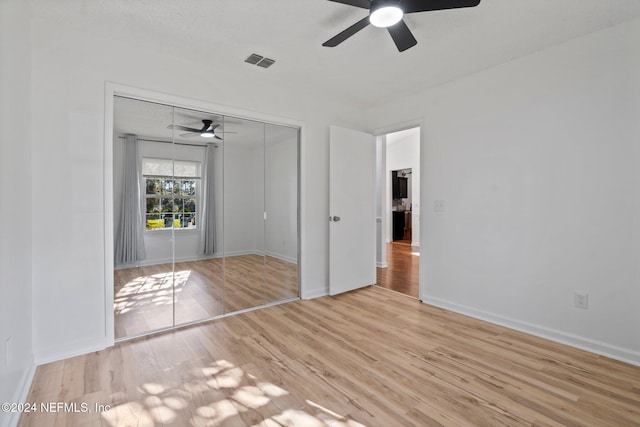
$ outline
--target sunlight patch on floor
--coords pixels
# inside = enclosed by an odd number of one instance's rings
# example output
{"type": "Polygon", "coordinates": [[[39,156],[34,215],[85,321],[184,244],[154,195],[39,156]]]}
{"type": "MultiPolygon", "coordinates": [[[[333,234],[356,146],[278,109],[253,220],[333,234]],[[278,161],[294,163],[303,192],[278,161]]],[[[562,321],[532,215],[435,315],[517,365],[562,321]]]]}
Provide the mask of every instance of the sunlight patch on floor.
{"type": "Polygon", "coordinates": [[[258,408],[265,405],[269,403],[271,399],[264,394],[262,390],[255,386],[244,386],[233,393],[233,399],[240,403],[249,408],[258,408]]]}
{"type": "Polygon", "coordinates": [[[137,390],[142,396],[138,399],[122,403],[100,414],[111,427],[124,427],[128,426],[149,427],[173,423],[178,419],[183,411],[188,411],[189,424],[193,426],[217,426],[227,423],[245,425],[246,417],[255,417],[255,413],[261,408],[268,413],[273,413],[273,408],[279,408],[276,415],[267,416],[252,427],[327,427],[367,427],[362,424],[341,415],[310,400],[305,400],[306,408],[281,408],[282,400],[275,404],[274,400],[289,394],[287,390],[267,381],[262,381],[227,360],[219,360],[210,365],[190,371],[192,378],[186,380],[182,385],[174,387],[158,382],[147,382],[138,386],[137,390]],[[213,400],[193,408],[188,406],[193,402],[206,401],[207,396],[213,400]]]}
{"type": "Polygon", "coordinates": [[[165,391],[165,389],[163,385],[155,383],[146,383],[139,387],[139,390],[143,391],[151,395],[156,395],[160,394],[165,391]]]}

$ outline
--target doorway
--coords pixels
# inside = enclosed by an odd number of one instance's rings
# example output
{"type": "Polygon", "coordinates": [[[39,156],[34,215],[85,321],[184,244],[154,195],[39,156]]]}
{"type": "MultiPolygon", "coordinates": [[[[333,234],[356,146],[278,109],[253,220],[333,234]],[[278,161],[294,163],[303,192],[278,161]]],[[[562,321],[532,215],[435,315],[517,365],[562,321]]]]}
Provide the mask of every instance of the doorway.
{"type": "Polygon", "coordinates": [[[376,198],[377,210],[377,242],[378,248],[377,255],[376,284],[381,287],[405,294],[414,298],[419,298],[420,230],[420,158],[420,127],[415,127],[382,135],[377,138],[376,198]]]}

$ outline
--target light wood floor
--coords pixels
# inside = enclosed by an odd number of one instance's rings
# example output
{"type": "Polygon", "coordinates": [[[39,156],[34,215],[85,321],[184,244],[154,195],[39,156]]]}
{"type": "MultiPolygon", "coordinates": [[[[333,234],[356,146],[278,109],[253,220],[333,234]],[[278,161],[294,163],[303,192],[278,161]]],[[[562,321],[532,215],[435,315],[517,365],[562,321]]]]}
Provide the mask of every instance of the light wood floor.
{"type": "Polygon", "coordinates": [[[147,332],[172,326],[177,325],[191,322],[291,298],[298,297],[297,265],[276,258],[253,255],[237,256],[196,261],[175,263],[175,268],[171,263],[117,270],[114,273],[115,337],[119,338],[138,335],[147,332]]]}
{"type": "Polygon", "coordinates": [[[640,426],[640,368],[442,310],[378,287],[374,286],[341,295],[288,303],[213,321],[193,327],[125,342],[105,350],[38,367],[28,402],[53,401],[87,403],[90,413],[23,413],[19,426],[119,426],[312,426],[354,427],[439,426],[640,426]],[[109,410],[94,412],[94,404],[111,405],[109,410]]]}
{"type": "Polygon", "coordinates": [[[387,261],[388,267],[384,268],[377,268],[377,285],[389,289],[411,296],[415,298],[419,298],[419,255],[412,254],[410,241],[395,241],[387,244],[387,261]]]}

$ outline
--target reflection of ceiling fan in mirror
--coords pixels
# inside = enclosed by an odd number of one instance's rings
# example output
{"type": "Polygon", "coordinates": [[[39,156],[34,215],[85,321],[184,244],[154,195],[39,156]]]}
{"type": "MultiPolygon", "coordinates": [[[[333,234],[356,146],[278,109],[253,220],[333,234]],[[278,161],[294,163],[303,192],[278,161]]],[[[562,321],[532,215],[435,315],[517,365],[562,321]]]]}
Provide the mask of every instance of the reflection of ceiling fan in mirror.
{"type": "Polygon", "coordinates": [[[217,134],[224,133],[236,133],[234,132],[226,132],[217,129],[222,125],[218,124],[214,124],[212,120],[206,119],[202,120],[203,125],[201,128],[197,128],[184,126],[180,125],[169,125],[168,128],[171,129],[175,129],[188,132],[189,133],[181,134],[178,136],[190,138],[188,137],[200,136],[204,138],[215,138],[221,140],[223,139],[217,134]]]}

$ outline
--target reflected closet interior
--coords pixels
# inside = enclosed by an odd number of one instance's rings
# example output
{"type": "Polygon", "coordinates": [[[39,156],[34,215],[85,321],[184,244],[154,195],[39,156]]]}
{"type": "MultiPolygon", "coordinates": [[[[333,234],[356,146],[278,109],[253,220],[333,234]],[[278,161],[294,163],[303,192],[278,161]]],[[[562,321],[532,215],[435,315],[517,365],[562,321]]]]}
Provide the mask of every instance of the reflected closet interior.
{"type": "Polygon", "coordinates": [[[114,100],[113,184],[114,204],[114,286],[115,338],[119,340],[299,298],[298,270],[299,249],[298,180],[299,129],[290,127],[117,96],[114,100]]]}

